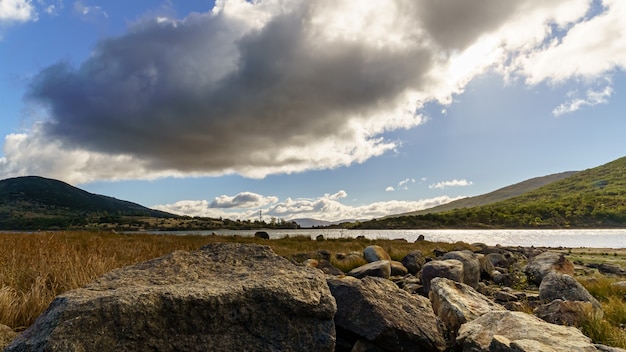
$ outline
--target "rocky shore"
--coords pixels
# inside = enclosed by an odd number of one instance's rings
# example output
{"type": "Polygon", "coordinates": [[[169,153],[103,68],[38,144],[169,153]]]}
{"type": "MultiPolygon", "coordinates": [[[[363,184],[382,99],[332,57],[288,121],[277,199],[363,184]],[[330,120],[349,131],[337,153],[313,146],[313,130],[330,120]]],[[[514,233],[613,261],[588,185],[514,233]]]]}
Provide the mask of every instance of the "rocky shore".
{"type": "Polygon", "coordinates": [[[268,246],[221,243],[208,245],[196,251],[177,251],[163,257],[109,272],[87,286],[59,295],[32,326],[17,336],[11,329],[0,325],[0,348],[5,345],[5,351],[353,351],[625,351],[617,348],[595,344],[577,328],[587,317],[603,315],[601,304],[573,277],[575,270],[598,270],[609,275],[622,276],[626,273],[618,266],[580,268],[561,254],[534,248],[505,248],[474,244],[474,250],[435,251],[435,256],[426,257],[419,251],[412,251],[400,261],[395,261],[379,246],[369,246],[359,253],[335,253],[333,259],[348,260],[355,256],[364,258],[368,263],[345,273],[330,264],[331,253],[324,250],[285,258],[277,256],[268,246]]]}

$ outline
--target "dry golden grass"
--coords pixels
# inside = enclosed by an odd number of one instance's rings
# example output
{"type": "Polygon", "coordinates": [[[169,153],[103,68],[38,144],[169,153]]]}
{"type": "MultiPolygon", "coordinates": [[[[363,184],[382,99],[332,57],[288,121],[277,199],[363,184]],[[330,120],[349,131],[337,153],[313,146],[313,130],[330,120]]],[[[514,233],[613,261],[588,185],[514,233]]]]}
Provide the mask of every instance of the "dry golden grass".
{"type": "MultiPolygon", "coordinates": [[[[367,246],[373,244],[381,245],[395,260],[399,259],[411,250],[420,249],[426,254],[432,254],[432,250],[438,247],[449,250],[456,248],[469,248],[467,244],[444,244],[424,241],[416,244],[399,241],[339,239],[315,241],[307,237],[294,237],[268,241],[256,238],[237,236],[190,236],[135,234],[128,235],[103,232],[70,232],[18,233],[0,233],[0,323],[18,330],[28,327],[47,307],[56,296],[66,291],[86,285],[97,277],[113,269],[133,264],[164,255],[175,250],[192,250],[197,249],[208,243],[227,242],[256,243],[270,245],[278,255],[289,257],[298,253],[314,253],[323,248],[334,254],[361,251],[367,246]]],[[[333,263],[347,271],[361,264],[359,260],[341,263],[333,259],[333,263]]]]}

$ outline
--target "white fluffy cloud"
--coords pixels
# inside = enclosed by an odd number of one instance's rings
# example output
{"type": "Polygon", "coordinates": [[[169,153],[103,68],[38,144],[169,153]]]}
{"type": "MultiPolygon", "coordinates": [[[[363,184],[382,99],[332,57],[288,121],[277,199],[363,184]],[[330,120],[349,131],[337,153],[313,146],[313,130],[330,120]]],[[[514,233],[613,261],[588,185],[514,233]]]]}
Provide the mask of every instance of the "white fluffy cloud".
{"type": "MultiPolygon", "coordinates": [[[[270,196],[255,195],[256,198],[266,201],[265,207],[251,207],[246,203],[242,206],[231,206],[217,207],[205,200],[190,200],[180,201],[173,204],[157,205],[152,208],[182,215],[249,220],[257,219],[260,209],[264,217],[273,217],[286,220],[302,218],[310,218],[325,221],[334,221],[350,219],[365,220],[382,217],[391,214],[397,214],[429,208],[456,200],[463,197],[454,198],[445,196],[414,201],[387,201],[355,206],[343,204],[340,200],[348,196],[346,192],[342,190],[333,194],[329,194],[313,199],[293,199],[289,198],[279,202],[276,197],[270,196]]],[[[238,197],[222,196],[233,199],[238,197]]],[[[241,194],[252,194],[247,191],[241,194]]],[[[230,201],[229,205],[235,203],[230,201]]]]}
{"type": "Polygon", "coordinates": [[[278,198],[273,196],[267,197],[254,193],[250,192],[242,192],[234,196],[223,195],[215,198],[213,202],[208,206],[211,208],[257,208],[278,202],[278,198]]]}
{"type": "Polygon", "coordinates": [[[576,91],[569,94],[572,98],[566,102],[560,105],[553,110],[553,115],[558,117],[564,114],[573,112],[585,106],[594,106],[600,104],[606,104],[611,96],[613,92],[613,88],[609,85],[600,90],[596,90],[588,89],[584,97],[577,97],[576,91]]]}
{"type": "MultiPolygon", "coordinates": [[[[424,103],[435,100],[447,105],[476,76],[491,69],[511,77],[522,77],[529,85],[547,81],[558,83],[571,78],[602,79],[626,64],[625,3],[619,0],[604,0],[598,9],[591,0],[522,0],[513,2],[496,0],[399,0],[380,2],[357,2],[350,0],[221,0],[210,13],[193,13],[182,19],[144,19],[133,25],[124,35],[99,41],[89,59],[75,67],[64,61],[45,68],[32,80],[27,99],[46,108],[48,116],[26,133],[5,137],[4,158],[0,160],[0,177],[34,174],[53,176],[75,184],[102,179],[142,179],[166,176],[239,174],[259,178],[278,173],[290,173],[352,165],[396,149],[399,143],[384,138],[385,132],[416,127],[426,120],[419,112],[424,103]]],[[[560,110],[567,111],[585,103],[568,102],[560,110]]],[[[30,2],[11,0],[2,3],[30,6],[30,2]]]]}
{"type": "Polygon", "coordinates": [[[464,179],[459,180],[455,179],[454,179],[450,181],[443,181],[439,182],[429,185],[430,190],[431,189],[442,189],[450,187],[464,187],[472,185],[473,183],[464,179]]]}
{"type": "Polygon", "coordinates": [[[2,0],[0,3],[0,25],[4,23],[23,22],[31,21],[37,19],[37,13],[33,5],[31,0],[2,0]]]}

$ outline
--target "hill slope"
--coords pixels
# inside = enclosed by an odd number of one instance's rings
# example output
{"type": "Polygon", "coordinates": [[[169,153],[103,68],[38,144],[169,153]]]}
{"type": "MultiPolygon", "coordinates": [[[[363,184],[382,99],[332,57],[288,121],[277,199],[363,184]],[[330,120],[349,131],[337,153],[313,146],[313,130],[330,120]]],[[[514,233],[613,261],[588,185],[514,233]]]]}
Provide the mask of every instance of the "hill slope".
{"type": "Polygon", "coordinates": [[[178,217],[172,214],[147,208],[138,204],[109,197],[90,193],[60,181],[36,176],[27,176],[0,180],[0,229],[26,229],[47,228],[54,225],[63,228],[72,225],[81,225],[95,218],[128,216],[133,217],[143,217],[174,218],[178,217]]]}
{"type": "Polygon", "coordinates": [[[499,189],[492,192],[477,196],[464,198],[448,203],[431,208],[402,214],[392,215],[390,217],[417,215],[421,215],[431,213],[437,213],[449,211],[462,208],[468,208],[487,205],[515,197],[534,190],[549,184],[566,178],[574,175],[578,171],[569,171],[541,177],[537,177],[508,186],[499,189]]]}
{"type": "Polygon", "coordinates": [[[598,167],[578,172],[566,178],[512,198],[487,205],[453,210],[445,212],[389,218],[358,224],[354,227],[363,228],[498,228],[532,228],[545,227],[549,228],[626,227],[626,156],[598,167]]]}

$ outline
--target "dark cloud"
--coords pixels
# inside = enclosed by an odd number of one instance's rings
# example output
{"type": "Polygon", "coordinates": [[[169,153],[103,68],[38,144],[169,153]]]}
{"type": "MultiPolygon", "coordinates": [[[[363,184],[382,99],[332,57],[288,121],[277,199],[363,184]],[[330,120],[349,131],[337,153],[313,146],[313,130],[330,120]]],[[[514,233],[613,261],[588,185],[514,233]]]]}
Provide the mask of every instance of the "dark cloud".
{"type": "Polygon", "coordinates": [[[381,3],[321,0],[276,2],[267,1],[249,2],[231,0],[222,2],[211,13],[193,14],[180,21],[160,19],[137,23],[122,36],[101,41],[87,60],[77,67],[62,62],[40,71],[30,86],[28,97],[49,107],[50,118],[38,127],[38,137],[59,143],[65,150],[84,150],[98,155],[125,156],[141,164],[135,173],[155,172],[186,174],[219,174],[237,172],[248,176],[261,177],[274,172],[291,172],[334,167],[363,161],[393,148],[394,144],[380,138],[384,131],[415,126],[422,121],[413,114],[425,100],[445,98],[458,91],[481,67],[460,77],[444,77],[452,53],[463,50],[484,34],[495,30],[522,9],[532,9],[544,3],[537,0],[513,2],[490,0],[467,1],[455,0],[399,0],[381,3]]]}
{"type": "Polygon", "coordinates": [[[56,64],[40,72],[31,84],[29,97],[48,106],[52,116],[44,126],[45,134],[71,148],[76,147],[109,154],[131,155],[148,162],[154,169],[175,169],[185,171],[217,171],[237,168],[241,165],[252,167],[278,167],[282,164],[307,164],[309,156],[304,154],[280,161],[279,156],[285,148],[304,148],[326,137],[353,133],[346,125],[350,118],[367,116],[395,103],[394,99],[405,90],[419,86],[421,75],[429,68],[430,53],[416,46],[403,49],[373,48],[362,42],[328,41],[312,35],[308,15],[308,6],[276,16],[260,30],[242,30],[237,22],[223,14],[195,14],[179,22],[147,22],[138,24],[125,35],[100,42],[92,56],[76,69],[65,62],[56,64]]]}

